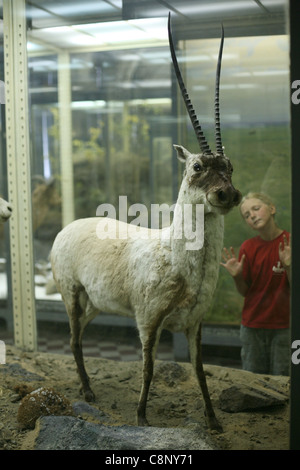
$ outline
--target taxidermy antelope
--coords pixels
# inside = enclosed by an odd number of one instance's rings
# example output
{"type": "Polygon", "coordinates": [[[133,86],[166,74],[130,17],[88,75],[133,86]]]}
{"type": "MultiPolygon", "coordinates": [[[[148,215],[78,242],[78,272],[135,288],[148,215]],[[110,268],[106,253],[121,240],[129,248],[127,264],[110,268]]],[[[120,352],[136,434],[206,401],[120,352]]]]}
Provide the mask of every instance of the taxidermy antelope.
{"type": "Polygon", "coordinates": [[[12,213],[12,206],[5,200],[1,198],[0,199],[0,222],[4,222],[7,221],[10,217],[12,213]]]}
{"type": "MultiPolygon", "coordinates": [[[[95,399],[89,384],[89,379],[85,369],[82,350],[82,337],[85,326],[101,311],[135,318],[143,350],[143,373],[142,386],[137,411],[137,425],[147,425],[146,404],[153,373],[156,347],[163,328],[175,332],[184,332],[188,340],[191,360],[204,397],[206,418],[210,429],[222,430],[215,416],[208,391],[201,358],[201,321],[210,304],[216,285],[223,241],[223,215],[240,202],[241,194],[231,185],[232,165],[224,153],[221,140],[219,113],[219,82],[224,34],[222,37],[218,60],[215,99],[216,153],[210,150],[188,96],[178,67],[171,33],[169,16],[168,28],[171,53],[176,74],[200,147],[199,154],[192,154],[180,145],[175,146],[179,160],[186,164],[171,226],[161,231],[140,227],[139,236],[131,237],[124,236],[132,226],[123,222],[114,221],[112,226],[118,230],[115,239],[99,234],[99,217],[77,220],[65,227],[57,236],[52,249],[51,259],[54,278],[64,301],[69,318],[71,331],[71,345],[87,402],[95,399]],[[196,250],[187,250],[185,236],[174,237],[182,220],[182,212],[185,204],[204,204],[204,237],[203,248],[196,250]]],[[[197,222],[193,218],[192,226],[197,222]]]]}
{"type": "Polygon", "coordinates": [[[32,194],[32,201],[33,233],[42,225],[45,220],[50,209],[61,204],[61,199],[55,187],[56,183],[55,179],[51,179],[47,182],[42,176],[37,175],[32,178],[32,185],[33,189],[32,194]]]}

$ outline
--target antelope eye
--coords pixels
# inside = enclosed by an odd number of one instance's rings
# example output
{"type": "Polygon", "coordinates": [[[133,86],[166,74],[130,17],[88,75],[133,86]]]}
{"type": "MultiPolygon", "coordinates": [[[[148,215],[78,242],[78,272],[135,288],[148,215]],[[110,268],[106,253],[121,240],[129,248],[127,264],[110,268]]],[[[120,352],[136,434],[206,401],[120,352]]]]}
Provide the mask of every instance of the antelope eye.
{"type": "Polygon", "coordinates": [[[201,167],[199,163],[195,163],[193,166],[194,170],[197,172],[201,171],[201,167]]]}

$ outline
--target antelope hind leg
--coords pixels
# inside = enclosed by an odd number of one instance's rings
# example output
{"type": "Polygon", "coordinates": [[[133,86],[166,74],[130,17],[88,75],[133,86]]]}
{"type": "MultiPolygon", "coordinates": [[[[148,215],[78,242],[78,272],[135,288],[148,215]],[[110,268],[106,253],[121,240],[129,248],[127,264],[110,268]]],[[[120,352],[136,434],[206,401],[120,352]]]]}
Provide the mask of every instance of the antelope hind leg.
{"type": "Polygon", "coordinates": [[[194,332],[188,336],[189,347],[190,349],[191,359],[202,393],[205,404],[205,416],[209,429],[218,431],[219,432],[223,432],[222,426],[219,422],[215,415],[207,385],[206,378],[203,367],[202,358],[201,333],[201,329],[202,325],[199,323],[198,331],[194,332]]]}
{"type": "Polygon", "coordinates": [[[95,401],[95,396],[90,386],[89,382],[89,378],[85,368],[83,355],[82,348],[82,337],[84,328],[81,327],[79,318],[83,312],[79,304],[78,300],[75,297],[71,312],[69,316],[71,332],[71,339],[70,343],[71,347],[77,367],[77,369],[81,382],[82,386],[81,390],[84,395],[85,401],[90,402],[95,401]]]}
{"type": "Polygon", "coordinates": [[[84,395],[84,397],[87,402],[91,402],[95,401],[95,396],[90,386],[89,382],[89,378],[86,371],[83,358],[82,347],[81,343],[71,341],[71,346],[72,350],[77,366],[78,373],[81,381],[82,386],[81,390],[84,395]]]}

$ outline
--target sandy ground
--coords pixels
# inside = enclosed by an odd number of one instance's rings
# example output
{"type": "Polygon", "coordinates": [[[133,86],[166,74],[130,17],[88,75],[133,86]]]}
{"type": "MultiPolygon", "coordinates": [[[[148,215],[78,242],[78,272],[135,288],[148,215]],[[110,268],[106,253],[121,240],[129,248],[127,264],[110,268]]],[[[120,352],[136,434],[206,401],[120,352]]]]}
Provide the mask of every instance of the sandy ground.
{"type": "MultiPolygon", "coordinates": [[[[282,377],[261,376],[235,369],[205,364],[205,368],[209,389],[217,415],[225,431],[221,435],[207,430],[218,449],[243,450],[283,450],[289,448],[289,404],[257,411],[230,413],[220,410],[218,403],[221,391],[237,383],[255,385],[263,383],[272,389],[287,395],[289,391],[289,378],[282,377]]],[[[79,390],[79,382],[73,357],[55,354],[22,352],[12,346],[7,346],[6,357],[6,365],[0,365],[0,449],[15,450],[31,450],[34,445],[35,431],[20,428],[17,419],[20,398],[14,387],[26,384],[32,388],[49,387],[62,394],[73,403],[82,399],[79,390]]],[[[150,425],[160,427],[182,427],[190,428],[198,425],[205,429],[205,423],[203,415],[203,400],[190,363],[180,363],[185,372],[178,377],[169,374],[170,368],[168,363],[156,361],[154,378],[151,387],[147,411],[147,415],[150,425]]],[[[96,397],[95,406],[109,417],[109,425],[135,425],[136,408],[139,396],[141,380],[141,362],[122,362],[90,357],[86,359],[86,365],[96,397]]]]}

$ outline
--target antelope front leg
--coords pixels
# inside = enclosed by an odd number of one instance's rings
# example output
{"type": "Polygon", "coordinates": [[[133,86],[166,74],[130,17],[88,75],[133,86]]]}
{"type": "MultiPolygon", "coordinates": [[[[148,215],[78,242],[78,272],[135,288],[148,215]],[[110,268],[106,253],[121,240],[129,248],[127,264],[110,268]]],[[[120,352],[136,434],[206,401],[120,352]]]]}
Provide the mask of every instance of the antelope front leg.
{"type": "Polygon", "coordinates": [[[152,379],[153,373],[154,364],[156,348],[159,340],[160,334],[160,329],[156,330],[149,335],[147,335],[147,339],[144,340],[141,334],[141,339],[143,346],[143,379],[142,386],[138,405],[137,410],[137,422],[138,426],[145,426],[149,425],[149,424],[146,418],[146,410],[147,400],[152,379]]]}
{"type": "Polygon", "coordinates": [[[153,357],[153,347],[149,346],[145,346],[143,349],[143,382],[138,405],[137,410],[137,422],[138,426],[145,426],[149,425],[149,424],[146,418],[146,407],[149,390],[153,375],[154,360],[153,357]]]}
{"type": "Polygon", "coordinates": [[[217,419],[211,402],[210,396],[207,385],[206,378],[203,367],[202,358],[201,333],[201,329],[202,325],[199,323],[198,331],[194,332],[190,335],[188,337],[191,359],[202,393],[205,404],[205,417],[208,425],[211,430],[215,430],[219,432],[223,432],[223,428],[217,419]]]}

